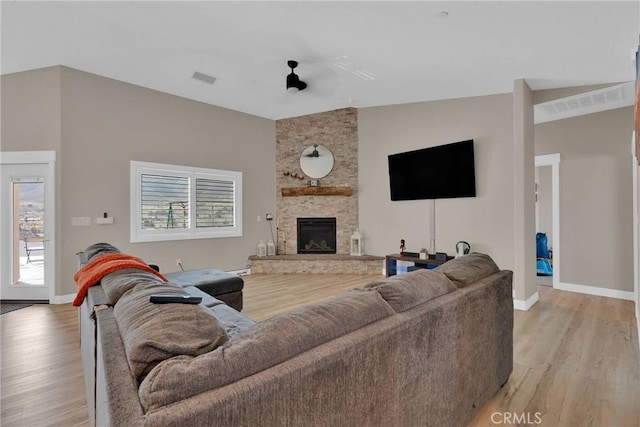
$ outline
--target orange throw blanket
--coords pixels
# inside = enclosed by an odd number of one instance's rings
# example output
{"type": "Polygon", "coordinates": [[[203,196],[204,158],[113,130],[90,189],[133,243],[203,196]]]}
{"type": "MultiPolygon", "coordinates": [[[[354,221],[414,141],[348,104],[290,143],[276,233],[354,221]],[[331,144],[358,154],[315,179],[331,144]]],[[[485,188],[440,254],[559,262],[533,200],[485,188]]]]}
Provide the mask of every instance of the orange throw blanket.
{"type": "Polygon", "coordinates": [[[98,257],[92,260],[79,270],[74,277],[78,287],[78,292],[72,304],[77,307],[81,305],[87,293],[89,287],[98,284],[105,275],[118,270],[130,268],[135,268],[147,271],[153,273],[165,282],[169,282],[164,276],[150,267],[142,260],[134,256],[121,253],[110,253],[98,257]]]}

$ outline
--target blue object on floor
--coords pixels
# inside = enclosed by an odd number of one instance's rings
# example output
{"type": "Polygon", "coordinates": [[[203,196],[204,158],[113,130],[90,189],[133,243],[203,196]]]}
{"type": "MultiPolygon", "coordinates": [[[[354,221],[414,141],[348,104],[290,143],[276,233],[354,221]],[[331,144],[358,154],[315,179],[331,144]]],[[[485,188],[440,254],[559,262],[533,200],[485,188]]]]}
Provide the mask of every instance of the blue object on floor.
{"type": "Polygon", "coordinates": [[[537,275],[542,276],[551,276],[553,273],[552,267],[548,259],[537,259],[536,267],[537,273],[537,275]]]}
{"type": "Polygon", "coordinates": [[[548,241],[546,233],[538,232],[536,235],[536,247],[537,253],[536,257],[538,258],[549,259],[548,241]]]}

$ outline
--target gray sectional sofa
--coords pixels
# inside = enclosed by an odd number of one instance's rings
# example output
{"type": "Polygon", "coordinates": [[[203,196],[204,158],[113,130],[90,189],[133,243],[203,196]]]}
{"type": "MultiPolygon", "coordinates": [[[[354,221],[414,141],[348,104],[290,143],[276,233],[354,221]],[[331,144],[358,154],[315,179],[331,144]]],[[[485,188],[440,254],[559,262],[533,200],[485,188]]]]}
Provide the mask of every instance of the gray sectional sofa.
{"type": "MultiPolygon", "coordinates": [[[[161,283],[152,275],[126,271],[91,288],[81,308],[82,348],[90,410],[98,426],[465,426],[508,379],[512,369],[513,335],[512,271],[500,270],[488,255],[473,254],[448,262],[435,270],[422,270],[381,280],[350,291],[327,303],[309,306],[257,323],[205,294],[201,305],[149,303],[150,294],[184,292],[177,285],[161,283]]],[[[199,294],[198,288],[184,291],[199,294]]]]}

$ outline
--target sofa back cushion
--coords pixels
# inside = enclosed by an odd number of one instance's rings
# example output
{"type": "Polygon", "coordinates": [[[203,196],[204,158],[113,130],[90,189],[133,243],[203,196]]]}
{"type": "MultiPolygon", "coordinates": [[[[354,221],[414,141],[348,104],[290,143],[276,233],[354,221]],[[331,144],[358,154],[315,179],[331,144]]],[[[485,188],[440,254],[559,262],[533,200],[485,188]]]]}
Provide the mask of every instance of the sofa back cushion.
{"type": "Polygon", "coordinates": [[[102,242],[103,243],[96,243],[89,246],[82,252],[87,262],[91,261],[95,257],[100,256],[111,253],[120,253],[121,251],[117,248],[111,244],[102,242]]]}
{"type": "Polygon", "coordinates": [[[421,269],[407,274],[391,276],[384,280],[372,282],[366,285],[365,288],[371,288],[379,292],[385,301],[397,312],[402,312],[440,296],[456,290],[457,288],[447,276],[443,273],[431,270],[421,269]]]}
{"type": "Polygon", "coordinates": [[[150,285],[154,286],[165,283],[157,276],[144,270],[133,268],[127,268],[110,273],[106,275],[101,279],[100,283],[110,305],[115,305],[122,296],[125,293],[136,286],[142,287],[146,287],[150,285]]]}
{"type": "Polygon", "coordinates": [[[176,286],[164,284],[152,284],[144,286],[136,286],[125,292],[114,307],[114,313],[125,348],[126,355],[132,372],[139,382],[160,362],[177,355],[197,356],[211,351],[226,342],[228,338],[226,332],[219,324],[210,309],[197,304],[154,304],[149,301],[150,295],[189,295],[185,291],[176,286]]]}
{"type": "Polygon", "coordinates": [[[479,253],[472,253],[449,261],[439,266],[435,270],[443,273],[459,288],[463,288],[472,284],[475,282],[499,271],[498,267],[489,255],[479,253]]]}
{"type": "Polygon", "coordinates": [[[140,385],[139,393],[142,406],[148,411],[226,385],[274,366],[289,359],[294,356],[360,328],[394,314],[393,310],[382,298],[379,293],[372,290],[356,289],[344,294],[332,301],[322,304],[306,306],[292,312],[279,315],[259,323],[251,330],[241,334],[214,351],[197,357],[179,356],[166,360],[155,367],[140,385]]]}

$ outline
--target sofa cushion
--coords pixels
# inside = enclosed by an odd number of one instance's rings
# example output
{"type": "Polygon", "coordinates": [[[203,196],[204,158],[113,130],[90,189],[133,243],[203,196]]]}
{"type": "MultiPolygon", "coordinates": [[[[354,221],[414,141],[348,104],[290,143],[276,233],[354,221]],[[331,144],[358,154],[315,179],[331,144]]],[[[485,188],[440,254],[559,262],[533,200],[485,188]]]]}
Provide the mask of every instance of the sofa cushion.
{"type": "Polygon", "coordinates": [[[160,363],[154,368],[140,385],[139,394],[141,402],[146,411],[164,406],[247,377],[283,362],[294,356],[341,336],[394,314],[393,310],[382,298],[379,293],[371,290],[357,289],[348,292],[332,301],[322,304],[306,306],[292,312],[282,314],[259,323],[251,330],[238,336],[216,350],[197,357],[177,356],[160,363]]]}
{"type": "Polygon", "coordinates": [[[492,259],[488,255],[480,253],[472,253],[449,261],[437,267],[436,270],[446,274],[458,288],[463,288],[481,279],[499,271],[498,267],[492,259]]]}
{"type": "Polygon", "coordinates": [[[202,298],[200,305],[204,306],[210,309],[220,325],[226,332],[230,339],[241,333],[253,328],[257,323],[245,315],[212,296],[208,294],[196,287],[191,286],[181,288],[193,296],[198,296],[202,298]]]}
{"type": "Polygon", "coordinates": [[[188,286],[194,286],[213,296],[242,290],[244,285],[244,280],[235,274],[212,268],[193,269],[192,270],[169,273],[164,275],[170,282],[183,287],[188,286]]]}
{"type": "Polygon", "coordinates": [[[245,332],[255,327],[257,323],[254,320],[223,303],[215,306],[211,307],[211,311],[218,321],[220,326],[224,328],[230,340],[231,339],[243,332],[245,332]]]}
{"type": "MultiPolygon", "coordinates": [[[[224,302],[216,298],[194,286],[188,286],[184,287],[181,287],[183,290],[193,296],[198,296],[202,298],[202,300],[200,304],[206,307],[210,308],[214,307],[218,305],[225,305],[224,302]]],[[[174,283],[169,283],[172,285],[174,283]]]]}
{"type": "Polygon", "coordinates": [[[227,341],[227,335],[210,310],[198,304],[154,304],[149,301],[150,295],[188,295],[188,293],[176,286],[164,284],[154,284],[143,286],[136,286],[125,292],[114,307],[114,313],[125,348],[126,355],[132,371],[138,381],[142,381],[149,371],[160,362],[177,355],[185,355],[196,356],[209,352],[227,341]]]}
{"type": "Polygon", "coordinates": [[[100,283],[108,300],[110,305],[115,305],[124,293],[136,286],[144,287],[151,285],[155,285],[164,283],[158,276],[147,271],[134,268],[128,268],[110,273],[106,275],[101,279],[100,283]]]}
{"type": "Polygon", "coordinates": [[[440,296],[456,290],[457,288],[445,274],[432,270],[420,269],[407,274],[391,276],[385,280],[372,282],[366,285],[365,288],[372,288],[378,291],[386,302],[397,312],[402,312],[440,296]]]}

